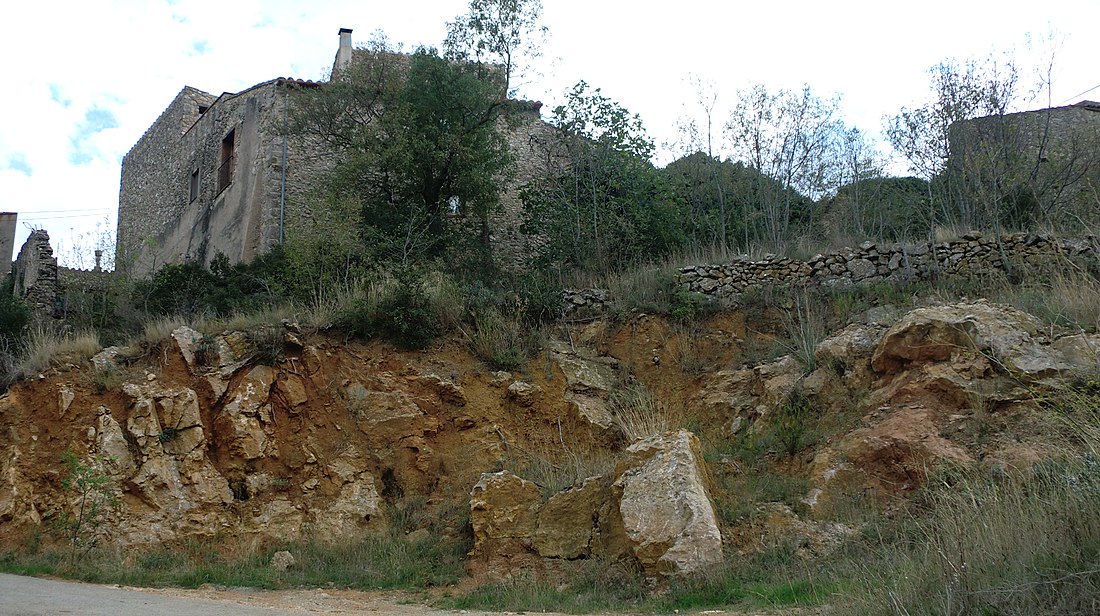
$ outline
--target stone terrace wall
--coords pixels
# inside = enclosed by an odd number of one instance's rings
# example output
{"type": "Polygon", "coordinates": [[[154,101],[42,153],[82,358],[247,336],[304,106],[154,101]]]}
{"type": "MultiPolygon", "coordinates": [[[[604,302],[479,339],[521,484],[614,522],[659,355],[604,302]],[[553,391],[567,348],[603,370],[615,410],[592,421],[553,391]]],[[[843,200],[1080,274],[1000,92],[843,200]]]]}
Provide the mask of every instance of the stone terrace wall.
{"type": "Polygon", "coordinates": [[[1059,257],[1077,260],[1095,260],[1100,252],[1100,239],[1092,237],[1068,239],[1038,234],[1016,234],[985,238],[981,233],[968,233],[958,240],[940,243],[898,244],[880,244],[867,241],[857,249],[848,248],[816,256],[807,261],[772,256],[761,261],[743,259],[720,265],[700,265],[681,268],[678,276],[687,290],[717,297],[727,297],[766,285],[797,285],[818,284],[842,286],[888,280],[900,281],[928,279],[935,276],[967,276],[984,272],[1005,271],[1010,268],[1043,263],[1059,257]]]}

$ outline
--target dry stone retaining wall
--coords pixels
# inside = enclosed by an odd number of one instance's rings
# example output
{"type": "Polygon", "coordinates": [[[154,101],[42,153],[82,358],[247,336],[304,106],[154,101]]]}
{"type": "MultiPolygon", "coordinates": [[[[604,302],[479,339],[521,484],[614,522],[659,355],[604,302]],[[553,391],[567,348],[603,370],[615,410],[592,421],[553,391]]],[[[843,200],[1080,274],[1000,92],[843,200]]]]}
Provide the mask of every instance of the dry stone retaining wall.
{"type": "Polygon", "coordinates": [[[1014,234],[988,238],[973,231],[956,240],[947,242],[910,244],[865,242],[856,249],[848,248],[816,256],[807,261],[771,256],[759,261],[743,259],[720,265],[699,265],[680,268],[679,279],[686,290],[716,297],[727,297],[767,285],[798,285],[817,284],[842,286],[886,281],[924,280],[937,276],[967,276],[985,272],[1008,271],[1022,266],[1037,265],[1064,257],[1076,261],[1095,261],[1100,251],[1100,240],[1093,237],[1068,239],[1039,234],[1014,234]]]}

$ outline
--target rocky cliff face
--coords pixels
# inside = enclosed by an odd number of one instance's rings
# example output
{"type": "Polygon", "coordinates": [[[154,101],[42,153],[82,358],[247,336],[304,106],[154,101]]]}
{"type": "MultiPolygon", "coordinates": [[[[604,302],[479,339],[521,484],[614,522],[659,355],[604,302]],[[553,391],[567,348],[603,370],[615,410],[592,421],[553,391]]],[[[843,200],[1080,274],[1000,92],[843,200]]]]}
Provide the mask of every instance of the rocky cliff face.
{"type": "Polygon", "coordinates": [[[1070,378],[1097,371],[1100,337],[1082,334],[1054,336],[1029,315],[984,301],[923,308],[898,316],[876,310],[817,345],[816,370],[807,374],[793,358],[746,366],[744,352],[754,334],[738,314],[720,315],[690,334],[654,317],[637,317],[618,327],[601,322],[579,326],[516,374],[487,371],[455,340],[426,352],[399,352],[380,343],[345,344],[305,334],[290,323],[279,329],[275,342],[283,358],[266,366],[258,358],[273,356],[246,334],[228,332],[214,337],[183,327],[154,349],[106,349],[88,366],[64,365],[11,388],[0,400],[0,541],[8,546],[73,510],[73,494],[63,488],[62,454],[72,452],[110,478],[122,499],[97,528],[105,539],[127,547],[198,537],[267,542],[307,539],[345,541],[395,525],[391,514],[414,506],[430,512],[407,531],[457,537],[472,529],[471,571],[498,574],[558,559],[605,557],[631,560],[649,575],[686,574],[717,565],[731,551],[750,550],[764,532],[798,536],[802,544],[825,550],[850,529],[829,522],[831,507],[846,498],[870,498],[887,506],[925,481],[928,471],[943,463],[1014,468],[1046,456],[1042,414],[1033,401],[1070,378]],[[841,427],[783,464],[783,471],[804,478],[810,487],[797,509],[768,502],[750,521],[722,518],[723,480],[746,471],[717,453],[780,423],[794,400],[841,427]],[[649,388],[673,423],[694,429],[652,433],[631,443],[615,395],[628,385],[649,388]],[[705,354],[709,369],[684,371],[684,350],[705,354]]]}

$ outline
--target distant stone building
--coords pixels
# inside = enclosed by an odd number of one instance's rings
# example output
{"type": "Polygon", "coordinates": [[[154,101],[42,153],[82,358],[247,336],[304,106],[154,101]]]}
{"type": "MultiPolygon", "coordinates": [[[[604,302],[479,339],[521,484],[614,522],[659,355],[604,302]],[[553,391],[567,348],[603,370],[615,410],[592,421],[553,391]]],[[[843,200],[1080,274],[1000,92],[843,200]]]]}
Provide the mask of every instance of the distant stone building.
{"type": "Polygon", "coordinates": [[[998,204],[1002,208],[1017,208],[1019,214],[1056,222],[1059,216],[1069,213],[1078,218],[1089,209],[1100,210],[1100,103],[1085,100],[1072,105],[1010,114],[987,116],[953,124],[949,132],[949,157],[946,170],[963,180],[955,187],[974,203],[998,204]]]}
{"type": "MultiPolygon", "coordinates": [[[[301,137],[287,135],[288,100],[298,90],[322,84],[278,77],[239,92],[217,96],[186,86],[123,159],[122,166],[115,269],[143,276],[166,263],[188,259],[208,263],[220,252],[234,263],[249,261],[273,248],[287,237],[288,221],[308,214],[310,191],[335,161],[331,152],[301,137]]],[[[539,103],[526,103],[526,120],[510,128],[507,135],[517,166],[516,179],[501,192],[502,210],[491,219],[490,242],[500,262],[516,264],[527,252],[527,239],[519,230],[523,214],[517,188],[543,170],[535,142],[546,137],[551,129],[539,120],[539,103]]],[[[351,30],[342,29],[333,74],[338,74],[360,51],[352,48],[351,30]]]]}

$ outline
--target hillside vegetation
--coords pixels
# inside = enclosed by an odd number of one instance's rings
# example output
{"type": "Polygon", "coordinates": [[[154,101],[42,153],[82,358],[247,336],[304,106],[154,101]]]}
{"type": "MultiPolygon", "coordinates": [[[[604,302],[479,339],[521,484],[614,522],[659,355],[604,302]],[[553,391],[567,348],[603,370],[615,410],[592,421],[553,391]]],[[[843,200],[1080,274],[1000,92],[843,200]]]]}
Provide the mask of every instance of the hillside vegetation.
{"type": "Polygon", "coordinates": [[[380,39],[360,67],[301,96],[288,122],[292,130],[328,141],[338,156],[333,175],[315,190],[309,224],[289,230],[285,244],[248,264],[175,262],[138,281],[116,272],[101,287],[69,290],[54,315],[33,315],[9,292],[0,304],[0,358],[7,389],[0,402],[0,570],[136,585],[394,588],[454,609],[663,612],[719,608],[846,614],[1095,614],[1100,601],[1100,313],[1095,142],[1045,152],[1043,166],[1014,136],[990,154],[948,164],[949,120],[1008,115],[1007,85],[981,79],[981,64],[936,66],[932,101],[891,118],[888,137],[919,177],[887,177],[866,136],[838,121],[839,101],[801,92],[746,88],[723,126],[731,151],[712,150],[712,135],[686,123],[684,155],[660,169],[639,117],[582,80],[549,115],[557,164],[520,190],[530,251],[522,268],[505,267],[493,241],[492,217],[514,165],[500,132],[512,119],[513,54],[537,28],[538,3],[477,1],[450,28],[446,46],[401,55],[380,39]],[[723,298],[691,293],[679,268],[780,255],[803,258],[848,244],[939,241],[978,231],[999,239],[1006,231],[1072,237],[1092,251],[1074,260],[1060,254],[947,276],[932,265],[918,276],[888,274],[864,284],[755,285],[723,298]],[[604,300],[581,307],[563,300],[578,288],[604,300]],[[512,27],[501,29],[493,6],[511,6],[512,27]]]}

